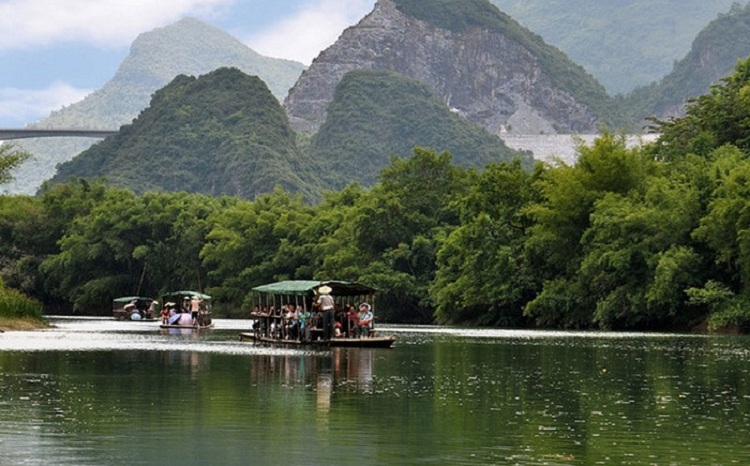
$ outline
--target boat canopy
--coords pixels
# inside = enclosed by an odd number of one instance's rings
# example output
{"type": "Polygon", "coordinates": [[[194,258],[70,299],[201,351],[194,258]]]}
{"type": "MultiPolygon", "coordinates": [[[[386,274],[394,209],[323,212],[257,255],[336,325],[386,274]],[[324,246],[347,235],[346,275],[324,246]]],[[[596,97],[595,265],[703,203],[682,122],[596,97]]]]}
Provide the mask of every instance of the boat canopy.
{"type": "Polygon", "coordinates": [[[165,293],[163,297],[184,297],[197,298],[205,300],[212,300],[211,296],[196,291],[184,290],[179,290],[181,291],[176,291],[165,293]]]}
{"type": "Polygon", "coordinates": [[[376,289],[356,282],[336,281],[291,280],[288,280],[255,287],[251,290],[261,293],[285,296],[313,296],[319,287],[326,285],[332,289],[331,294],[334,296],[360,296],[374,293],[376,289]]]}
{"type": "Polygon", "coordinates": [[[148,306],[155,298],[148,298],[144,296],[124,296],[120,298],[116,298],[112,300],[112,305],[114,306],[130,304],[134,301],[138,304],[142,306],[148,306]]]}
{"type": "Polygon", "coordinates": [[[135,301],[139,302],[144,301],[153,301],[153,298],[147,297],[133,296],[130,296],[126,297],[121,297],[113,299],[113,303],[123,303],[127,304],[132,302],[135,301]]]}

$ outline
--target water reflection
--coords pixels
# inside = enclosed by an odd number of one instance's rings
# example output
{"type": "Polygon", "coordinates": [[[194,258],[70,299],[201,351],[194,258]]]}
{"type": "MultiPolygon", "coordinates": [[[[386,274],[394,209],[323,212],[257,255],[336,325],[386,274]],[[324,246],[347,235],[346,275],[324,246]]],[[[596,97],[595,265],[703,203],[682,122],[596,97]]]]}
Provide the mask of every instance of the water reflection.
{"type": "Polygon", "coordinates": [[[748,338],[663,335],[616,335],[488,331],[402,327],[387,330],[400,333],[397,346],[390,350],[347,348],[303,350],[242,343],[235,336],[247,322],[217,322],[217,329],[188,335],[161,334],[157,328],[139,323],[122,327],[106,321],[63,321],[56,329],[40,332],[11,332],[0,337],[0,464],[159,464],[177,461],[184,465],[201,464],[349,464],[353,461],[366,464],[750,464],[750,368],[747,364],[750,342],[748,338]]]}

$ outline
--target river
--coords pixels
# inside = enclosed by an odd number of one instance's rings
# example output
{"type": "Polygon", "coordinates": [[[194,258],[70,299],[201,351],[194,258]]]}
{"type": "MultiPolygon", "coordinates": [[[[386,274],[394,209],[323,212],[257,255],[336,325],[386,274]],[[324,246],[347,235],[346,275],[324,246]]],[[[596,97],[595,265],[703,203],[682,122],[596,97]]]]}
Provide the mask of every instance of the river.
{"type": "Polygon", "coordinates": [[[0,333],[0,464],[140,465],[153,464],[285,464],[344,465],[421,464],[470,465],[503,464],[537,465],[646,464],[750,464],[750,339],[745,337],[488,330],[429,327],[381,327],[381,331],[398,337],[393,349],[288,349],[238,342],[237,332],[249,328],[249,321],[216,320],[216,328],[198,333],[169,333],[152,323],[116,322],[110,319],[54,319],[52,330],[0,333]]]}

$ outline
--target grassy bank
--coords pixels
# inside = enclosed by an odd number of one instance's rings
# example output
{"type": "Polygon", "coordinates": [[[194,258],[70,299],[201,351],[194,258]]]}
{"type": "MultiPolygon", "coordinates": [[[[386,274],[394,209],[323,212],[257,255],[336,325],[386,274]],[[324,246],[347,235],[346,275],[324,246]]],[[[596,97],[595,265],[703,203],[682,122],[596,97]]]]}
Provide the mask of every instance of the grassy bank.
{"type": "Polygon", "coordinates": [[[17,331],[32,330],[49,327],[46,321],[42,319],[22,318],[12,319],[14,318],[4,318],[0,318],[0,331],[4,332],[7,331],[17,331]]]}
{"type": "Polygon", "coordinates": [[[45,327],[47,325],[43,317],[42,305],[38,302],[28,297],[17,291],[7,288],[0,288],[0,330],[4,331],[9,330],[28,330],[45,327]]]}

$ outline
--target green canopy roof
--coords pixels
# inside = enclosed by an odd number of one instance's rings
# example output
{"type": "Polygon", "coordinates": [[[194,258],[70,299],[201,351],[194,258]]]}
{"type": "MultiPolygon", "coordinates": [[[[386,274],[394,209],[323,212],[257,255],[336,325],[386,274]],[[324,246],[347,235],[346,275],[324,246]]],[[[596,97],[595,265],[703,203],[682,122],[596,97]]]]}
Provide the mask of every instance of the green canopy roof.
{"type": "Polygon", "coordinates": [[[133,301],[152,301],[153,299],[154,298],[145,297],[133,296],[130,296],[126,297],[122,297],[114,299],[113,302],[118,303],[129,303],[133,301]]]}
{"type": "Polygon", "coordinates": [[[358,296],[370,294],[376,291],[374,288],[354,282],[335,281],[288,280],[264,285],[253,288],[253,291],[274,295],[293,296],[313,296],[316,289],[324,285],[331,287],[333,296],[358,296]]]}
{"type": "Polygon", "coordinates": [[[186,296],[192,298],[194,297],[205,300],[212,300],[211,296],[196,291],[184,290],[179,290],[181,291],[176,291],[165,293],[163,297],[175,297],[179,296],[181,298],[186,296]]]}

